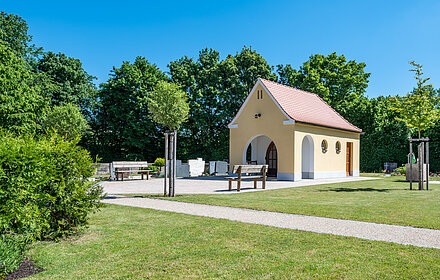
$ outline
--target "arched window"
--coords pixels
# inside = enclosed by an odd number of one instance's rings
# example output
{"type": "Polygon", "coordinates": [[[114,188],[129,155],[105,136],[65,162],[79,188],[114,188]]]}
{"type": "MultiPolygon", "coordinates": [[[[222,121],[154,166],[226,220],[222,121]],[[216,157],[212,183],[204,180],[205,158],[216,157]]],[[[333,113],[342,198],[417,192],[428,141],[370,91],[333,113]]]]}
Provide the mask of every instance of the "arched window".
{"type": "Polygon", "coordinates": [[[340,141],[337,141],[335,147],[337,155],[338,154],[341,152],[341,145],[340,141]]]}
{"type": "Polygon", "coordinates": [[[325,153],[327,152],[328,148],[328,142],[324,139],[321,144],[322,152],[325,153]]]}

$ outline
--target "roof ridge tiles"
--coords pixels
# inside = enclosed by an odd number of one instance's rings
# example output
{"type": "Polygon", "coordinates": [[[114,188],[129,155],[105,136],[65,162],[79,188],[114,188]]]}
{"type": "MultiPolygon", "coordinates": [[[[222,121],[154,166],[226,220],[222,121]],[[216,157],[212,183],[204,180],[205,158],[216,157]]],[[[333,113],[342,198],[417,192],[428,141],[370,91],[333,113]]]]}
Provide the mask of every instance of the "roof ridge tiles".
{"type": "Polygon", "coordinates": [[[286,87],[290,89],[296,90],[305,93],[318,96],[319,98],[319,95],[315,93],[310,92],[297,88],[283,84],[269,80],[261,78],[258,78],[264,81],[270,82],[276,85],[286,87]]]}

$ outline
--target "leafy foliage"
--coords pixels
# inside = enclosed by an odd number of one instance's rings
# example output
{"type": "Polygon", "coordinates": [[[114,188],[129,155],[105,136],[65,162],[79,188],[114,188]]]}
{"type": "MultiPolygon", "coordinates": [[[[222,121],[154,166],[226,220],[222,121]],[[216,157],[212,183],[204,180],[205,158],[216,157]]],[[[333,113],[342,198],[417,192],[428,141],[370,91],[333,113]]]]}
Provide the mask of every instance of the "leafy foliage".
{"type": "Polygon", "coordinates": [[[32,36],[28,34],[28,26],[25,20],[19,16],[14,14],[9,14],[3,11],[0,11],[0,41],[2,41],[20,57],[24,59],[29,62],[34,62],[37,56],[37,55],[41,53],[42,48],[38,48],[34,45],[29,43],[32,41],[32,36]]]}
{"type": "Polygon", "coordinates": [[[5,233],[0,235],[0,279],[1,279],[8,274],[16,270],[20,265],[24,258],[24,253],[26,248],[30,241],[27,235],[21,235],[10,233],[5,233]]]}
{"type": "Polygon", "coordinates": [[[391,110],[391,97],[379,97],[368,100],[370,109],[366,115],[361,110],[359,113],[360,117],[368,117],[368,121],[362,127],[364,130],[365,134],[361,135],[360,158],[360,162],[361,170],[369,172],[374,171],[380,172],[383,168],[384,162],[396,162],[399,164],[405,163],[408,150],[408,143],[407,139],[408,131],[404,124],[396,120],[397,113],[391,110]]]}
{"type": "Polygon", "coordinates": [[[219,52],[208,48],[201,50],[197,60],[185,56],[169,64],[171,77],[174,82],[182,86],[189,96],[190,109],[188,122],[183,125],[179,142],[178,156],[184,159],[201,157],[212,160],[228,158],[229,151],[228,144],[229,131],[227,125],[236,113],[258,77],[276,80],[276,76],[264,58],[253,49],[245,47],[235,55],[228,55],[225,60],[221,61],[219,52]]]}
{"type": "Polygon", "coordinates": [[[154,165],[158,167],[161,167],[165,165],[165,159],[163,158],[158,158],[154,161],[154,165]]]}
{"type": "Polygon", "coordinates": [[[86,223],[88,213],[98,208],[102,190],[101,187],[87,180],[94,174],[93,162],[88,152],[77,146],[77,140],[69,141],[57,135],[46,136],[36,139],[30,136],[23,136],[19,137],[2,131],[0,138],[0,232],[8,231],[20,234],[29,234],[36,238],[56,238],[70,234],[86,223]]]}
{"type": "Polygon", "coordinates": [[[42,128],[46,133],[55,132],[60,135],[69,139],[74,139],[84,134],[89,127],[87,121],[80,111],[79,107],[73,104],[69,103],[68,104],[54,107],[47,112],[46,113],[42,120],[42,128]]]}
{"type": "Polygon", "coordinates": [[[344,115],[345,108],[353,101],[362,96],[368,86],[368,79],[371,73],[364,73],[365,63],[358,63],[353,60],[348,61],[343,54],[339,56],[335,53],[331,53],[330,55],[326,56],[319,54],[312,55],[298,70],[294,69],[289,65],[277,65],[281,83],[315,93],[319,95],[332,107],[344,115]]]}
{"type": "Polygon", "coordinates": [[[50,77],[53,86],[48,94],[50,96],[52,106],[66,105],[70,103],[78,105],[81,109],[82,114],[86,116],[88,120],[91,120],[96,109],[97,90],[92,81],[96,78],[88,74],[82,67],[82,63],[77,59],[69,57],[62,53],[56,54],[52,52],[46,52],[37,64],[37,69],[41,72],[46,74],[46,76],[50,77]]]}
{"type": "Polygon", "coordinates": [[[181,90],[176,84],[167,82],[159,81],[154,90],[149,94],[147,104],[153,120],[157,123],[165,127],[171,131],[179,129],[181,124],[186,121],[188,117],[189,107],[187,100],[188,100],[187,94],[181,90]]]}
{"type": "Polygon", "coordinates": [[[123,160],[152,160],[161,155],[163,150],[160,143],[163,136],[158,126],[152,122],[148,108],[148,101],[147,97],[149,92],[153,91],[158,82],[167,80],[166,75],[158,69],[156,65],[149,63],[144,57],[137,57],[133,64],[124,61],[120,68],[113,68],[111,76],[107,83],[101,84],[101,88],[99,95],[101,103],[97,116],[97,121],[99,145],[102,149],[97,150],[104,161],[123,160]]]}
{"type": "Polygon", "coordinates": [[[390,109],[397,111],[399,114],[396,119],[403,122],[412,130],[417,131],[419,139],[421,136],[421,132],[433,127],[440,118],[439,97],[432,94],[433,92],[433,86],[425,84],[431,78],[423,78],[423,71],[421,65],[411,61],[410,63],[414,68],[409,71],[415,72],[415,77],[417,81],[417,86],[412,93],[407,94],[405,97],[401,97],[397,96],[393,98],[393,105],[390,109]]]}
{"type": "Polygon", "coordinates": [[[25,133],[33,133],[39,128],[38,123],[38,116],[42,114],[47,108],[48,100],[42,93],[41,81],[39,75],[32,72],[28,64],[9,47],[4,42],[0,40],[0,126],[16,132],[25,133]]]}

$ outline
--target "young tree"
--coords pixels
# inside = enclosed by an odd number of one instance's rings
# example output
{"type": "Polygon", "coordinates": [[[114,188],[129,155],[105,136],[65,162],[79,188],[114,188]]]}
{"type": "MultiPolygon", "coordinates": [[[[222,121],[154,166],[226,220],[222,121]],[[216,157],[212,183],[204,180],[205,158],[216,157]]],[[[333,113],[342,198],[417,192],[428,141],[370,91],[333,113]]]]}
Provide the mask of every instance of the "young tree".
{"type": "MultiPolygon", "coordinates": [[[[176,84],[167,82],[159,82],[155,87],[154,91],[150,92],[148,99],[148,108],[151,113],[152,119],[157,123],[170,131],[172,131],[170,145],[165,144],[165,146],[172,148],[170,153],[167,149],[165,152],[165,159],[167,159],[169,154],[171,160],[168,165],[171,172],[169,193],[170,197],[175,195],[175,179],[176,175],[175,171],[176,161],[175,154],[176,156],[176,149],[177,131],[182,123],[188,119],[189,107],[187,94],[179,88],[176,84]]],[[[167,174],[165,174],[165,188],[166,186],[167,174]]],[[[168,140],[167,133],[164,141],[168,140]]]]}
{"type": "Polygon", "coordinates": [[[433,127],[440,118],[439,101],[439,97],[436,95],[432,84],[426,84],[430,78],[423,78],[423,66],[411,60],[410,64],[414,67],[408,71],[415,72],[415,78],[417,81],[417,87],[410,93],[403,97],[396,96],[393,100],[393,105],[391,109],[396,111],[400,115],[396,117],[396,119],[405,123],[410,130],[411,131],[417,131],[419,139],[421,136],[421,132],[433,127]]]}

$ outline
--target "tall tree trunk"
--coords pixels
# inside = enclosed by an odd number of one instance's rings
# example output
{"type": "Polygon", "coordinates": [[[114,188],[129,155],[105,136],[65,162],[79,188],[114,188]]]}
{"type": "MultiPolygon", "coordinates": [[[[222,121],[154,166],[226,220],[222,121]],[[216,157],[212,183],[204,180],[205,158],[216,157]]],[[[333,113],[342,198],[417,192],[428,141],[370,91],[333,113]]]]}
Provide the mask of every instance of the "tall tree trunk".
{"type": "Polygon", "coordinates": [[[170,170],[169,187],[169,196],[172,197],[174,193],[174,180],[173,180],[175,175],[174,164],[174,134],[172,131],[170,134],[170,141],[169,145],[170,151],[169,157],[170,155],[170,162],[169,166],[170,170]]]}

